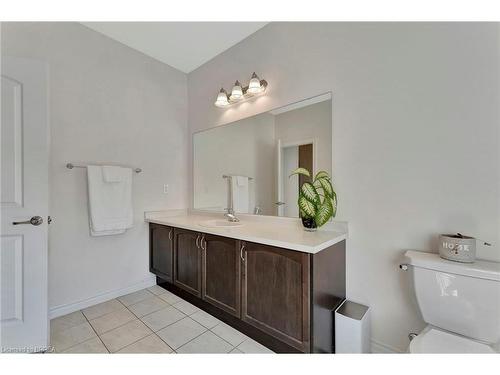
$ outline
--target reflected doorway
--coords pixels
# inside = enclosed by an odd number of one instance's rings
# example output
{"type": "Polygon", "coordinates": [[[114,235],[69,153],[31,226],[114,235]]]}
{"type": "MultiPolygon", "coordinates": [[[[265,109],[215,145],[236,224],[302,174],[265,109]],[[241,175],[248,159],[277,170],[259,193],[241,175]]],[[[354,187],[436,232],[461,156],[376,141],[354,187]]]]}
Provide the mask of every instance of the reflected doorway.
{"type": "Polygon", "coordinates": [[[280,157],[278,159],[280,173],[279,174],[278,189],[277,212],[277,216],[296,217],[300,216],[297,203],[300,186],[305,182],[312,180],[308,177],[303,175],[298,175],[298,177],[288,178],[292,171],[299,167],[308,169],[312,174],[314,171],[314,142],[310,141],[304,141],[303,143],[284,145],[280,145],[280,157]]]}

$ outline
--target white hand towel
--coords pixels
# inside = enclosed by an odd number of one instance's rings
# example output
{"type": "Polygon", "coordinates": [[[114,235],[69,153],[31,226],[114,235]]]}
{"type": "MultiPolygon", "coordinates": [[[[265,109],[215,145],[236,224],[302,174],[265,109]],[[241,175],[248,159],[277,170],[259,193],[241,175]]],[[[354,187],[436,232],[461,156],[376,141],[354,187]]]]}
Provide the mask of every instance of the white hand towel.
{"type": "Polygon", "coordinates": [[[103,178],[105,182],[121,182],[126,180],[129,172],[131,168],[126,168],[115,166],[102,166],[102,168],[103,178]]]}
{"type": "Polygon", "coordinates": [[[249,213],[249,190],[248,177],[240,176],[232,176],[231,180],[231,184],[233,200],[233,208],[236,213],[249,213]]]}
{"type": "Polygon", "coordinates": [[[119,182],[107,182],[104,180],[103,169],[101,166],[88,166],[87,169],[89,201],[88,199],[90,232],[92,236],[110,235],[124,233],[126,229],[131,228],[133,224],[132,195],[132,170],[129,168],[122,168],[121,175],[122,180],[119,182]]]}

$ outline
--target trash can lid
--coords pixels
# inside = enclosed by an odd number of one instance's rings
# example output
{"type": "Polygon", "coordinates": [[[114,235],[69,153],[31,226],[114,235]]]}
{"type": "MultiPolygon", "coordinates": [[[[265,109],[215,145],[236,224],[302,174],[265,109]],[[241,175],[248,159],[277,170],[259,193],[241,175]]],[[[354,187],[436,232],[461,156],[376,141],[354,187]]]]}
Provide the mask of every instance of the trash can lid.
{"type": "Polygon", "coordinates": [[[335,311],[340,314],[356,320],[361,320],[369,309],[367,306],[363,305],[350,301],[346,301],[335,311]]]}

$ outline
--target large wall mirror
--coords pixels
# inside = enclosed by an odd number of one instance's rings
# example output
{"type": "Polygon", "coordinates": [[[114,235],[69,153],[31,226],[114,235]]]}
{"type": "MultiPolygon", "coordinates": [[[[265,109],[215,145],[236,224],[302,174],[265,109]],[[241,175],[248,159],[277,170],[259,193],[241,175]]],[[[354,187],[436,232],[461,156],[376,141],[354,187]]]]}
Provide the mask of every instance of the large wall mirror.
{"type": "Polygon", "coordinates": [[[332,101],[331,92],[248,118],[193,134],[193,154],[194,209],[207,211],[224,212],[231,204],[236,213],[243,213],[295,217],[299,216],[297,204],[299,185],[302,181],[296,176],[289,178],[290,172],[299,167],[305,167],[313,173],[323,170],[332,173],[332,101]]]}

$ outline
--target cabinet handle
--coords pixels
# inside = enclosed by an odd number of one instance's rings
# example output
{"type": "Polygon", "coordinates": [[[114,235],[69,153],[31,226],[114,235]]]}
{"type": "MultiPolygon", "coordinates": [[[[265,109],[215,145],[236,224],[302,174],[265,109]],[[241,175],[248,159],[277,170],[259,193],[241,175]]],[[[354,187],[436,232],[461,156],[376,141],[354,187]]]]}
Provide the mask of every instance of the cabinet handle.
{"type": "Polygon", "coordinates": [[[170,229],[169,234],[169,240],[172,241],[172,229],[170,229]]]}
{"type": "Polygon", "coordinates": [[[198,234],[196,240],[196,246],[199,250],[200,246],[199,244],[200,234],[198,234]]]}
{"type": "Polygon", "coordinates": [[[242,261],[245,261],[245,259],[243,255],[243,252],[245,248],[245,243],[243,243],[240,250],[240,259],[241,257],[242,261]]]}
{"type": "Polygon", "coordinates": [[[205,235],[203,235],[201,239],[201,246],[202,250],[205,250],[206,252],[206,244],[205,235]],[[203,245],[205,242],[205,246],[203,245]]]}

